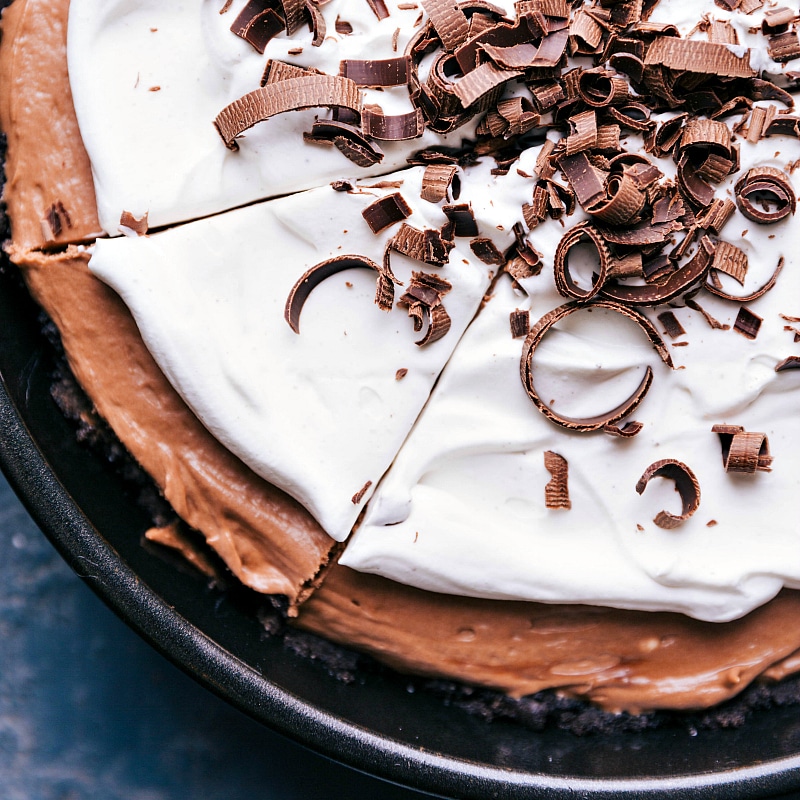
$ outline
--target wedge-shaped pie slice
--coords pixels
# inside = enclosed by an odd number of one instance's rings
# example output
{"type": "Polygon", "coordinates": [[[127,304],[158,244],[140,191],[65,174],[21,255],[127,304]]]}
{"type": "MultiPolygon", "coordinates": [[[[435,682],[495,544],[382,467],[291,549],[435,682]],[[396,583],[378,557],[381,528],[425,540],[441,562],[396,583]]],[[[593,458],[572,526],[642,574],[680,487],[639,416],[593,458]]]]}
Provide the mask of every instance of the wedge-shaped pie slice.
{"type": "MultiPolygon", "coordinates": [[[[315,119],[332,117],[327,107],[281,113],[244,132],[236,152],[227,148],[214,124],[215,117],[228,105],[258,88],[269,58],[303,67],[310,64],[327,75],[338,76],[341,60],[380,60],[401,57],[420,11],[389,0],[390,16],[378,21],[366,0],[333,0],[318,9],[325,19],[326,38],[321,46],[312,46],[313,35],[305,24],[289,37],[284,32],[269,41],[263,54],[230,30],[245,2],[237,0],[221,15],[223,0],[189,0],[179,3],[156,0],[73,0],[70,11],[68,46],[69,73],[81,132],[92,163],[101,223],[108,234],[116,235],[123,210],[141,218],[146,212],[151,227],[192,219],[262,199],[323,185],[338,178],[389,172],[404,165],[408,156],[426,145],[443,143],[443,137],[427,130],[421,138],[378,143],[385,157],[368,169],[360,168],[331,145],[304,143],[302,134],[310,132],[315,119]],[[352,33],[337,33],[337,20],[350,24],[352,33]]],[[[405,82],[397,86],[359,90],[365,104],[377,104],[387,116],[414,112],[405,82]]],[[[458,146],[467,128],[445,138],[458,146]]]]}
{"type": "MultiPolygon", "coordinates": [[[[648,363],[654,372],[651,389],[632,417],[643,425],[632,438],[572,431],[553,423],[536,409],[521,382],[520,367],[524,338],[513,339],[508,318],[518,310],[530,310],[531,325],[563,301],[550,287],[552,278],[543,274],[529,283],[532,299],[514,290],[506,275],[493,287],[492,298],[460,341],[425,410],[371,502],[339,563],[425,589],[459,595],[678,611],[716,622],[739,617],[773,597],[782,586],[800,587],[800,558],[796,557],[797,520],[794,508],[796,451],[800,422],[789,396],[800,391],[795,377],[774,370],[786,337],[781,296],[767,294],[754,306],[764,319],[756,345],[731,328],[712,330],[700,312],[687,308],[675,310],[685,328],[686,347],[673,348],[676,370],[662,364],[644,333],[621,314],[590,306],[564,319],[543,338],[533,357],[535,381],[547,403],[578,420],[607,412],[634,392],[648,363]],[[742,420],[748,429],[767,433],[775,465],[773,471],[746,475],[725,471],[715,421],[742,420]],[[675,528],[660,527],[655,520],[661,510],[680,515],[682,502],[670,475],[636,486],[649,466],[658,459],[674,459],[689,467],[700,484],[699,508],[675,528]],[[565,466],[563,502],[553,501],[556,454],[565,466]]],[[[712,309],[722,322],[733,323],[739,306],[721,303],[712,309]]],[[[784,279],[785,298],[800,291],[797,273],[784,279]]],[[[775,240],[787,246],[796,239],[789,226],[775,240]]]]}
{"type": "MultiPolygon", "coordinates": [[[[344,540],[375,486],[393,459],[425,402],[439,373],[477,309],[491,280],[491,268],[472,253],[468,238],[457,238],[443,264],[423,263],[387,247],[405,232],[427,232],[435,239],[448,220],[440,207],[421,199],[423,168],[414,168],[392,175],[380,183],[389,188],[358,188],[345,193],[328,186],[198,221],[145,237],[98,240],[89,268],[118,291],[135,317],[147,345],[167,377],[211,432],[256,472],[300,501],[335,540],[344,540]],[[367,259],[382,271],[385,257],[397,283],[394,301],[385,312],[375,304],[378,269],[347,269],[316,284],[314,267],[346,256],[367,259]],[[421,330],[415,331],[407,294],[414,294],[414,273],[446,283],[434,315],[422,311],[421,330]],[[410,215],[375,234],[362,213],[382,198],[399,194],[410,215]],[[424,344],[429,318],[447,316],[450,327],[442,337],[424,344]],[[285,304],[292,294],[308,297],[286,318],[285,304]],[[298,283],[311,270],[310,284],[298,283]]],[[[514,239],[511,231],[499,232],[493,224],[499,212],[486,189],[498,183],[488,165],[476,167],[474,210],[480,229],[493,230],[501,248],[514,239]]],[[[506,183],[524,188],[524,179],[514,174],[506,183]]],[[[503,201],[513,205],[516,194],[509,189],[503,201]]]]}

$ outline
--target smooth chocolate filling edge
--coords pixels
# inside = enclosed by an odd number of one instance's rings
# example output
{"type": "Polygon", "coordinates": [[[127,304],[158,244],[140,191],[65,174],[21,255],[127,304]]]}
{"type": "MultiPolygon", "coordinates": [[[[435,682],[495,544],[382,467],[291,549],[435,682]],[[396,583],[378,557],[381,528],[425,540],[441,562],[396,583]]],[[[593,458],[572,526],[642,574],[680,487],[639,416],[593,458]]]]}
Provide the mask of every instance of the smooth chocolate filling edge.
{"type": "MultiPolygon", "coordinates": [[[[554,706],[579,696],[610,712],[706,708],[732,697],[757,678],[778,679],[800,669],[800,631],[790,624],[800,606],[800,592],[784,591],[776,599],[741,620],[723,625],[699,622],[674,614],[617,611],[612,609],[479,600],[432,594],[333,565],[316,585],[314,581],[332,553],[332,542],[295,502],[255,476],[208,434],[161,374],[143,344],[130,315],[117,296],[87,272],[87,253],[72,245],[59,252],[42,252],[61,242],[17,232],[34,230],[44,216],[29,200],[33,186],[46,207],[91,192],[91,176],[76,124],[63,123],[69,135],[41,144],[37,113],[50,119],[53,110],[30,104],[30,82],[41,81],[54,93],[54,74],[62,77],[61,95],[69,97],[65,64],[66,0],[44,14],[42,0],[18,0],[2,19],[5,39],[0,57],[0,117],[12,153],[6,163],[15,178],[6,185],[4,197],[15,225],[16,242],[6,249],[20,267],[34,297],[56,323],[75,378],[139,464],[150,474],[181,518],[200,531],[243,584],[263,593],[285,595],[292,603],[307,596],[296,623],[302,629],[365,652],[404,672],[477,684],[507,693],[512,707],[516,698],[539,698],[542,690],[555,687],[554,706]],[[74,167],[66,178],[48,166],[51,157],[74,167]],[[21,168],[45,149],[49,153],[41,167],[21,168]],[[33,59],[41,67],[31,73],[22,68],[33,59]]],[[[70,203],[70,225],[61,238],[86,239],[97,229],[94,208],[70,203]]],[[[759,685],[742,702],[745,707],[768,704],[759,685]]],[[[450,690],[468,698],[473,689],[450,690]]],[[[503,706],[496,695],[489,705],[503,706]]]]}

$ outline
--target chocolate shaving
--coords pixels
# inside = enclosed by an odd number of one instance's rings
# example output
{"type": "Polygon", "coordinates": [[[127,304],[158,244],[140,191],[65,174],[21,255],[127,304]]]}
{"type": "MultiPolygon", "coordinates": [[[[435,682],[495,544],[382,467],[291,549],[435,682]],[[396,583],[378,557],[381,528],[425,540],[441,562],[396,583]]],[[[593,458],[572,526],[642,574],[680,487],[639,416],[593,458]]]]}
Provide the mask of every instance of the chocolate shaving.
{"type": "Polygon", "coordinates": [[[771,167],[764,166],[752,168],[736,182],[735,189],[736,203],[742,214],[750,220],[760,224],[768,224],[778,221],[796,212],[796,198],[789,177],[781,170],[771,167]],[[767,198],[770,198],[770,205],[767,205],[767,198]],[[762,205],[757,205],[757,201],[762,201],[762,205]]]}
{"type": "Polygon", "coordinates": [[[721,446],[723,463],[726,472],[733,472],[753,474],[757,471],[771,471],[771,466],[773,459],[770,454],[768,438],[765,433],[746,432],[743,426],[722,424],[712,426],[712,432],[717,433],[719,437],[721,446]]]}
{"type": "Polygon", "coordinates": [[[379,151],[375,145],[371,143],[367,144],[355,140],[349,136],[340,136],[333,137],[332,143],[344,156],[357,165],[364,168],[370,167],[381,161],[383,157],[383,153],[379,151]]]}
{"type": "Polygon", "coordinates": [[[705,319],[712,329],[723,330],[728,330],[730,326],[722,323],[715,319],[708,311],[698,304],[694,298],[688,296],[684,298],[684,300],[686,306],[700,313],[705,319]]]}
{"type": "Polygon", "coordinates": [[[325,39],[327,30],[325,19],[316,0],[305,0],[305,8],[309,16],[311,30],[313,34],[312,46],[316,47],[320,47],[325,39]]]}
{"type": "Polygon", "coordinates": [[[379,21],[389,17],[390,13],[386,5],[384,0],[366,0],[371,9],[379,21]]]}
{"type": "Polygon", "coordinates": [[[665,311],[660,313],[657,317],[664,327],[665,332],[670,338],[674,339],[687,333],[672,311],[665,311]]]}
{"type": "Polygon", "coordinates": [[[442,210],[452,224],[453,228],[453,235],[456,237],[477,237],[479,232],[477,223],[474,216],[471,206],[467,204],[461,204],[457,205],[446,205],[442,207],[442,210]]]}
{"type": "Polygon", "coordinates": [[[552,451],[544,451],[544,465],[552,477],[545,487],[545,504],[547,509],[571,509],[568,485],[568,463],[564,457],[552,451]]]}
{"type": "Polygon", "coordinates": [[[148,213],[146,212],[140,217],[136,217],[130,211],[123,210],[120,217],[119,225],[132,231],[140,236],[146,235],[148,231],[148,213]]]}
{"type": "Polygon", "coordinates": [[[338,74],[352,80],[360,86],[386,87],[404,85],[408,83],[409,78],[410,58],[407,54],[392,58],[380,60],[341,60],[338,74]]]}
{"type": "Polygon", "coordinates": [[[611,261],[609,250],[604,240],[595,227],[587,223],[580,223],[565,234],[560,241],[554,256],[554,275],[556,287],[562,296],[581,300],[588,300],[595,296],[601,289],[607,278],[611,261]],[[598,255],[599,264],[592,284],[589,289],[583,289],[577,285],[571,274],[569,267],[569,253],[572,248],[586,242],[591,243],[598,255]]]}
{"type": "Polygon", "coordinates": [[[789,370],[800,369],[800,356],[789,356],[778,363],[775,367],[775,372],[781,372],[789,370]]]}
{"type": "Polygon", "coordinates": [[[768,42],[768,52],[770,57],[775,61],[780,63],[789,61],[800,56],[800,43],[797,30],[791,30],[784,33],[769,37],[768,42]]]}
{"type": "Polygon", "coordinates": [[[297,282],[290,292],[285,305],[285,319],[294,332],[299,334],[299,321],[303,306],[313,290],[326,279],[344,270],[356,268],[367,268],[376,271],[379,277],[375,301],[381,310],[390,311],[393,305],[395,277],[386,267],[382,267],[366,257],[355,255],[341,255],[322,262],[309,269],[297,282]]]}
{"type": "Polygon", "coordinates": [[[672,369],[674,364],[662,339],[648,319],[636,311],[620,304],[605,300],[598,300],[588,304],[572,302],[553,310],[540,319],[531,329],[524,343],[520,365],[521,380],[529,396],[539,410],[552,422],[573,431],[588,432],[603,429],[618,422],[632,413],[639,405],[647,393],[653,380],[653,370],[648,364],[643,379],[630,398],[606,413],[593,417],[578,419],[566,417],[557,413],[542,400],[535,388],[533,378],[533,358],[535,349],[551,328],[564,318],[578,311],[599,308],[615,312],[635,322],[643,331],[664,363],[672,369]]]}
{"type": "Polygon", "coordinates": [[[674,529],[691,517],[699,507],[700,499],[700,487],[696,477],[686,465],[679,461],[672,459],[663,459],[652,464],[647,468],[637,483],[635,488],[638,494],[642,494],[652,478],[657,477],[663,477],[673,480],[682,502],[682,511],[680,515],[675,515],[664,510],[660,511],[654,519],[655,524],[664,529],[674,529]]]}
{"type": "Polygon", "coordinates": [[[376,234],[411,215],[412,210],[399,192],[395,192],[377,200],[362,210],[362,215],[372,231],[376,234]]]}
{"type": "Polygon", "coordinates": [[[342,19],[338,14],[334,26],[337,34],[342,35],[349,35],[353,33],[353,28],[352,24],[342,19]]]}
{"type": "Polygon", "coordinates": [[[362,110],[361,120],[363,132],[368,136],[383,141],[400,141],[413,139],[421,137],[424,132],[424,122],[422,113],[419,109],[403,114],[386,116],[378,105],[365,105],[362,110]]]}
{"type": "Polygon", "coordinates": [[[456,174],[458,169],[455,164],[429,164],[425,169],[422,179],[421,198],[429,202],[438,203],[445,198],[457,180],[456,174]]]}
{"type": "Polygon", "coordinates": [[[362,131],[353,125],[338,120],[322,120],[313,123],[311,133],[304,133],[304,139],[310,142],[328,144],[333,144],[347,157],[359,166],[368,167],[380,162],[385,156],[377,145],[364,135],[362,131]]]}
{"type": "Polygon", "coordinates": [[[463,11],[454,0],[422,0],[422,6],[429,17],[430,21],[444,48],[448,52],[452,52],[469,37],[469,22],[463,11]]]}
{"type": "Polygon", "coordinates": [[[273,59],[269,59],[266,64],[260,83],[262,87],[268,84],[275,83],[286,80],[289,78],[300,77],[318,74],[322,74],[317,69],[301,67],[281,61],[273,59]]]}
{"type": "Polygon", "coordinates": [[[498,249],[491,239],[484,237],[476,237],[470,241],[470,247],[472,251],[482,262],[492,265],[501,265],[506,261],[503,255],[498,249]]]}
{"type": "Polygon", "coordinates": [[[401,368],[396,371],[395,376],[395,381],[399,381],[406,377],[408,373],[408,368],[401,368]]]}
{"type": "Polygon", "coordinates": [[[214,124],[227,147],[233,150],[239,149],[235,139],[247,129],[275,115],[289,111],[320,107],[342,107],[360,114],[361,100],[357,85],[351,80],[338,76],[316,74],[291,78],[261,87],[247,94],[225,107],[216,117],[214,124]]]}
{"type": "Polygon", "coordinates": [[[635,305],[652,306],[667,302],[682,294],[706,276],[714,251],[714,246],[708,238],[704,236],[696,253],[689,261],[660,283],[641,285],[628,285],[613,281],[607,281],[600,291],[607,298],[626,305],[635,305]]]}
{"type": "Polygon", "coordinates": [[[465,109],[470,107],[492,94],[499,87],[510,81],[523,75],[520,71],[499,69],[490,62],[486,62],[470,72],[453,85],[453,92],[461,101],[465,109]]]}
{"type": "Polygon", "coordinates": [[[643,423],[634,420],[626,422],[624,425],[620,426],[616,424],[607,424],[603,426],[603,432],[609,435],[621,438],[631,438],[637,435],[643,428],[643,423]]]}
{"type": "Polygon", "coordinates": [[[277,12],[269,0],[250,0],[245,7],[236,18],[230,29],[236,35],[246,40],[258,53],[263,54],[268,43],[273,37],[281,33],[287,27],[284,19],[277,12]]]}
{"type": "Polygon", "coordinates": [[[441,339],[449,330],[451,326],[451,320],[441,301],[442,296],[451,290],[451,284],[437,275],[419,272],[413,272],[409,288],[399,300],[399,304],[407,306],[409,315],[414,319],[414,328],[416,332],[422,329],[424,316],[428,317],[428,327],[424,337],[415,343],[421,347],[441,339]]]}
{"type": "Polygon", "coordinates": [[[510,325],[512,338],[520,338],[527,335],[530,329],[529,315],[529,311],[517,309],[509,313],[510,325]]]}
{"type": "Polygon", "coordinates": [[[736,246],[724,241],[719,241],[716,246],[716,249],[712,263],[712,269],[719,271],[729,275],[741,285],[743,284],[748,268],[748,258],[746,253],[736,246]]]}
{"type": "Polygon", "coordinates": [[[368,480],[361,489],[352,496],[351,500],[354,505],[358,505],[362,500],[369,489],[372,485],[372,481],[368,480]]]}
{"type": "Polygon", "coordinates": [[[604,182],[589,160],[586,154],[581,151],[573,155],[569,155],[560,159],[559,166],[567,179],[577,198],[582,208],[588,210],[600,198],[605,194],[605,187],[604,182]]]}
{"type": "Polygon", "coordinates": [[[784,262],[784,258],[780,257],[773,273],[766,283],[756,290],[745,296],[738,297],[724,291],[715,281],[715,275],[713,269],[709,273],[711,280],[704,284],[706,290],[724,299],[736,302],[751,302],[761,297],[773,288],[783,268],[784,262]]]}
{"type": "Polygon", "coordinates": [[[431,229],[421,230],[403,222],[399,230],[388,242],[384,260],[388,260],[388,253],[393,250],[415,260],[437,266],[444,266],[447,262],[452,243],[443,239],[440,231],[431,229]]]}
{"type": "Polygon", "coordinates": [[[739,309],[734,326],[734,330],[751,340],[757,337],[763,319],[744,306],[739,309]]]}
{"type": "Polygon", "coordinates": [[[732,78],[750,78],[755,74],[750,65],[749,50],[739,57],[727,45],[692,39],[682,39],[671,36],[663,36],[655,39],[646,51],[645,66],[656,65],[679,71],[695,72],[732,78]]]}

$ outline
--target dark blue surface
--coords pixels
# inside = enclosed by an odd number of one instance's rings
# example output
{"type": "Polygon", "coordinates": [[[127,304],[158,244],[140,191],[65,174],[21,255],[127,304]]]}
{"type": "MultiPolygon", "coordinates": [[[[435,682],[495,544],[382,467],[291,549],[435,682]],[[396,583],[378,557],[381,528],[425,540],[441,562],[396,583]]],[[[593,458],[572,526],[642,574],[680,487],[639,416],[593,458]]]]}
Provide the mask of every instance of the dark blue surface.
{"type": "Polygon", "coordinates": [[[270,800],[376,798],[416,800],[427,796],[386,784],[328,761],[269,731],[223,702],[180,672],[121,622],[65,564],[28,515],[0,475],[0,800],[234,800],[266,797],[270,800]]]}

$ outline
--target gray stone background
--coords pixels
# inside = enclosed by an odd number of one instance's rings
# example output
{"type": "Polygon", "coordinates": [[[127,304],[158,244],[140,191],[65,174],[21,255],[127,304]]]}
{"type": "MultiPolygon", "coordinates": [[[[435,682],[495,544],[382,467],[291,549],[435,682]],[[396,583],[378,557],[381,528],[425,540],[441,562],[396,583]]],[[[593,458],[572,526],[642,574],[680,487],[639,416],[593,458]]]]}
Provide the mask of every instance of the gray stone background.
{"type": "Polygon", "coordinates": [[[0,800],[259,800],[349,800],[353,798],[416,800],[424,795],[389,785],[323,759],[274,733],[227,705],[175,668],[120,621],[65,564],[28,515],[4,479],[0,475],[0,800]]]}

